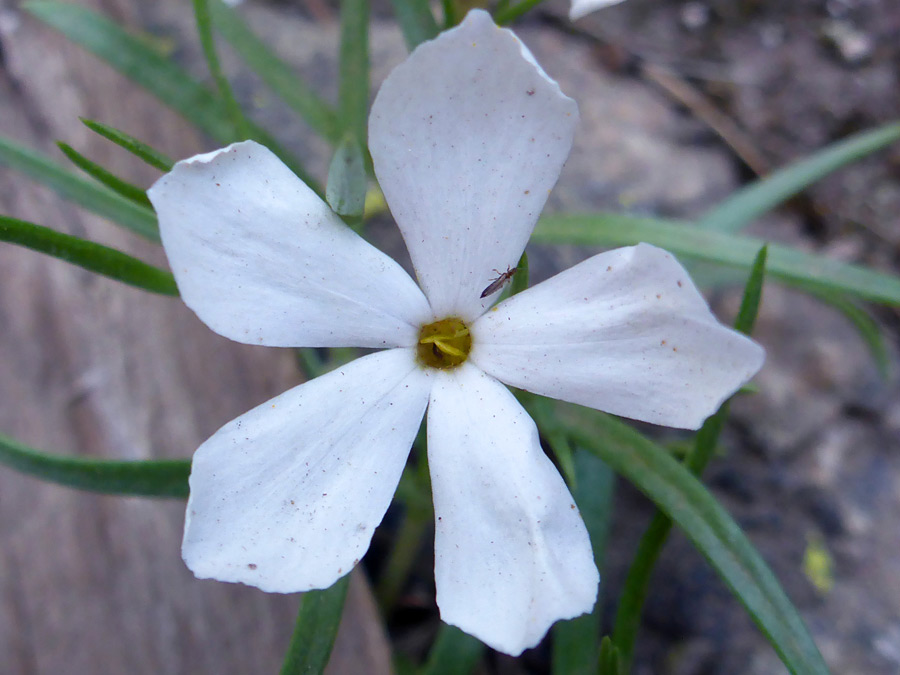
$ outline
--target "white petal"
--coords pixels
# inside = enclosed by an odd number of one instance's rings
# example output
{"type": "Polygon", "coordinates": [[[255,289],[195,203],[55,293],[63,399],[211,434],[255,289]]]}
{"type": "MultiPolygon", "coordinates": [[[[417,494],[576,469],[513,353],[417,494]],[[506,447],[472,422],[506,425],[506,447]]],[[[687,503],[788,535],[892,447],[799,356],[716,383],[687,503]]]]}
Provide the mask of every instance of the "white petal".
{"type": "Polygon", "coordinates": [[[411,346],[416,341],[417,325],[431,317],[427,303],[416,285],[400,266],[347,228],[329,208],[268,149],[250,140],[180,162],[147,192],[159,217],[162,241],[184,302],[213,330],[235,341],[274,346],[411,346]]]}
{"type": "Polygon", "coordinates": [[[470,633],[497,650],[514,655],[538,644],[553,622],[592,611],[599,581],[587,531],[565,483],[540,446],[536,425],[504,386],[469,364],[436,375],[428,411],[428,454],[436,516],[435,573],[438,603],[442,620],[470,633]]]}
{"type": "Polygon", "coordinates": [[[372,108],[369,125],[370,146],[377,177],[408,246],[417,275],[437,317],[456,315],[465,320],[475,319],[491,302],[479,297],[495,276],[494,270],[516,265],[570,149],[577,120],[577,107],[537,65],[532,56],[513,33],[495,26],[487,13],[473,9],[459,26],[418,47],[383,83],[372,108]]]}
{"type": "Polygon", "coordinates": [[[625,0],[572,0],[569,15],[570,20],[574,21],[583,17],[597,10],[623,2],[625,0]]]}
{"type": "Polygon", "coordinates": [[[361,559],[391,500],[427,403],[431,379],[416,365],[411,349],[395,349],[366,356],[323,376],[288,391],[227,424],[201,446],[194,456],[182,553],[186,563],[197,577],[249,584],[270,592],[297,592],[328,587],[361,559]]]}
{"type": "Polygon", "coordinates": [[[508,385],[643,421],[680,428],[696,428],[731,395],[761,368],[765,356],[761,346],[717,321],[684,269],[668,252],[646,244],[601,253],[506,301],[484,315],[471,327],[473,338],[472,361],[508,385]]]}

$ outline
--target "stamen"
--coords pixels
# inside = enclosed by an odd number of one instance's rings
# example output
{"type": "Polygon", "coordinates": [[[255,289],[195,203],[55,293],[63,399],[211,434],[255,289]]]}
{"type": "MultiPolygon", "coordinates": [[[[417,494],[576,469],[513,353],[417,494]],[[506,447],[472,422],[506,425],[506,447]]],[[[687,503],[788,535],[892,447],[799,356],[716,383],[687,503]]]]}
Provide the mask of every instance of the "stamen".
{"type": "Polygon", "coordinates": [[[433,342],[440,350],[447,354],[455,356],[464,358],[467,356],[466,353],[460,350],[453,347],[441,339],[435,339],[433,342]]]}
{"type": "Polygon", "coordinates": [[[461,319],[452,317],[425,325],[421,328],[418,343],[417,353],[420,363],[429,367],[443,369],[453,368],[465,362],[471,349],[472,339],[469,329],[461,319]]]}

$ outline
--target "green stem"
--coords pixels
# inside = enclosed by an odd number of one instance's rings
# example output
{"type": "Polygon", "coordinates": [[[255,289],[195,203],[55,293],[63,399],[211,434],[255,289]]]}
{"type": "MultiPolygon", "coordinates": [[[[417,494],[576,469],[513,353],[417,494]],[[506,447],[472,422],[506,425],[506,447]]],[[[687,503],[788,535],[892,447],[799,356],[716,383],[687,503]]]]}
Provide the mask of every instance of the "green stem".
{"type": "Polygon", "coordinates": [[[216,50],[208,0],[193,0],[193,4],[200,42],[210,71],[215,81],[228,113],[238,140],[244,140],[252,137],[249,125],[235,97],[228,81],[221,68],[216,50]]]}

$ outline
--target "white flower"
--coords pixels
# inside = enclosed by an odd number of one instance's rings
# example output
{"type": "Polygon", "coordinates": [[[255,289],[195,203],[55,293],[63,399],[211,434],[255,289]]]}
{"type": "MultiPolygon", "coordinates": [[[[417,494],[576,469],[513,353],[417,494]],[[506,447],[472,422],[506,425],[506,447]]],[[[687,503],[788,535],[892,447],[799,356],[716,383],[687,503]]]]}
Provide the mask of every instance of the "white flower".
{"type": "Polygon", "coordinates": [[[575,21],[597,10],[623,2],[625,0],[572,0],[570,7],[569,17],[571,21],[575,21]]]}
{"type": "Polygon", "coordinates": [[[646,244],[600,254],[486,311],[497,296],[479,297],[496,273],[516,264],[568,153],[577,121],[577,107],[543,71],[512,32],[495,27],[487,13],[473,10],[460,26],[417,48],[385,81],[372,108],[368,133],[375,171],[410,251],[421,290],[399,265],[350,230],[266,148],[249,141],[181,162],[149,190],[160,221],[162,239],[184,301],[214,331],[240,342],[276,346],[384,348],[268,401],[219,429],[194,455],[183,547],[184,560],[198,577],[251,584],[269,592],[293,592],[328,587],[360,561],[390,502],[427,408],[427,443],[436,518],[435,577],[441,617],[498,650],[514,655],[538,643],[554,621],[591,611],[599,582],[587,533],[566,485],[540,446],[536,425],[502,383],[656,424],[695,428],[760,367],[764,356],[758,345],[718,323],[682,268],[668,253],[646,244]]]}

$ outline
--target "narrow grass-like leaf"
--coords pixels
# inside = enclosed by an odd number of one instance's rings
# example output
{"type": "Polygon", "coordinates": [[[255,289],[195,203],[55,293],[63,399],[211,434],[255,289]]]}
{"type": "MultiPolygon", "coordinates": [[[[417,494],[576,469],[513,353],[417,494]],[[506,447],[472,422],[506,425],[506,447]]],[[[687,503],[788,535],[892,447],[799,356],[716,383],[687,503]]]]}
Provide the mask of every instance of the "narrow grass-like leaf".
{"type": "MultiPolygon", "coordinates": [[[[579,448],[575,455],[575,467],[577,482],[572,487],[572,493],[589,533],[595,561],[599,569],[603,570],[611,521],[615,480],[614,474],[605,463],[588,451],[579,448]]],[[[557,623],[553,628],[552,675],[596,675],[597,668],[603,599],[602,594],[605,584],[601,578],[600,590],[592,613],[567,621],[557,623]]]]}
{"type": "Polygon", "coordinates": [[[96,133],[118,145],[151,166],[164,172],[170,171],[174,165],[174,161],[164,154],[154,149],[145,143],[115,128],[90,119],[80,118],[83,124],[96,133]]]}
{"type": "Polygon", "coordinates": [[[177,296],[178,292],[174,278],[169,272],[155,267],[112,248],[50,229],[43,226],[0,215],[0,241],[16,244],[44,253],[91,271],[139,288],[159,294],[177,296]]]}
{"type": "Polygon", "coordinates": [[[420,44],[437,36],[439,32],[438,26],[427,0],[391,0],[398,23],[402,31],[407,48],[411,51],[420,44]]]}
{"type": "Polygon", "coordinates": [[[620,663],[620,653],[617,647],[609,636],[605,636],[601,643],[599,663],[599,667],[596,671],[598,675],[622,675],[622,669],[620,663]]]}
{"type": "Polygon", "coordinates": [[[341,32],[339,77],[339,106],[338,113],[342,134],[351,133],[362,148],[366,147],[369,94],[369,65],[368,42],[369,0],[340,0],[341,32]]]}
{"type": "Polygon", "coordinates": [[[198,31],[198,35],[208,68],[215,82],[232,124],[234,136],[231,140],[238,141],[247,139],[251,137],[249,125],[234,95],[230,84],[221,67],[215,44],[210,13],[209,0],[193,0],[193,7],[198,31]]]}
{"type": "MultiPolygon", "coordinates": [[[[590,246],[633,245],[642,242],[654,244],[679,255],[749,270],[758,251],[766,243],[756,238],[704,230],[680,222],[613,214],[548,215],[539,221],[532,240],[536,243],[571,244],[590,246]]],[[[839,262],[825,257],[803,252],[786,246],[769,243],[767,273],[770,278],[792,285],[827,292],[837,291],[875,302],[900,306],[900,278],[863,267],[839,262]]]]}
{"type": "Polygon", "coordinates": [[[511,296],[519,293],[528,288],[530,272],[529,263],[527,254],[524,251],[517,264],[515,274],[510,281],[509,294],[511,296]]]}
{"type": "Polygon", "coordinates": [[[365,206],[367,179],[362,148],[353,133],[347,133],[335,152],[330,165],[326,190],[326,200],[334,212],[342,216],[361,220],[365,206]]]}
{"type": "Polygon", "coordinates": [[[764,213],[776,207],[835,170],[884,148],[900,139],[900,122],[893,122],[873,130],[862,132],[833,144],[736,192],[705,214],[698,223],[698,227],[723,232],[734,233],[764,213]]]}
{"type": "Polygon", "coordinates": [[[349,583],[349,573],[336,582],[328,589],[304,593],[291,641],[281,671],[281,675],[319,675],[323,672],[328,662],[340,622],[349,583]]]}
{"type": "Polygon", "coordinates": [[[189,121],[219,142],[226,143],[232,140],[233,132],[226,106],[207,88],[194,80],[170,58],[162,54],[145,41],[128,33],[121,27],[103,15],[72,3],[49,0],[32,0],[24,3],[24,8],[37,18],[60,32],[73,42],[88,50],[184,116],[189,121]]]}
{"type": "Polygon", "coordinates": [[[128,496],[187,498],[190,460],[149,460],[137,461],[105,460],[47,454],[26,446],[7,436],[0,434],[0,464],[22,473],[50,482],[85,491],[128,496]]]}
{"type": "Polygon", "coordinates": [[[155,214],[150,210],[124,198],[105,187],[94,182],[85,180],[69,172],[42,154],[19,145],[8,139],[0,137],[0,166],[5,166],[22,173],[48,187],[60,196],[137,233],[154,241],[159,240],[155,214]]]}
{"type": "Polygon", "coordinates": [[[868,312],[862,307],[840,294],[830,293],[814,290],[808,290],[814,297],[838,311],[854,326],[867,348],[881,376],[886,379],[890,372],[890,357],[881,328],[868,312]]]}
{"type": "Polygon", "coordinates": [[[485,651],[485,647],[480,641],[457,628],[446,624],[441,624],[437,638],[429,654],[426,664],[421,671],[421,675],[468,675],[474,671],[485,651]]]}
{"type": "Polygon", "coordinates": [[[152,205],[146,195],[145,190],[133,184],[122,179],[90,160],[67,144],[62,142],[57,142],[57,146],[77,167],[99,182],[125,198],[147,208],[152,209],[152,205]]]}
{"type": "Polygon", "coordinates": [[[497,12],[494,18],[495,22],[499,25],[505,25],[519,18],[535,7],[543,2],[543,0],[520,0],[520,1],[497,12]]]}
{"type": "MultiPolygon", "coordinates": [[[[105,16],[72,3],[53,0],[30,0],[23,4],[24,8],[37,18],[63,34],[70,40],[91,52],[180,114],[219,143],[229,143],[234,137],[233,127],[227,106],[215,93],[195,80],[172,60],[160,53],[146,42],[132,35],[105,16]]],[[[267,146],[305,182],[321,196],[321,189],[295,158],[285,151],[269,133],[250,122],[248,131],[251,138],[267,146]]]]}
{"type": "Polygon", "coordinates": [[[441,4],[444,18],[443,24],[444,30],[454,27],[459,22],[459,18],[457,15],[456,6],[456,0],[441,0],[441,4]]]}
{"type": "MultiPolygon", "coordinates": [[[[633,660],[635,647],[642,611],[649,589],[652,572],[668,538],[672,525],[672,519],[657,510],[641,539],[624,583],[616,616],[613,635],[621,663],[629,670],[633,660]]],[[[706,421],[696,436],[695,441],[685,460],[685,466],[695,475],[700,476],[715,453],[719,436],[727,418],[729,406],[727,401],[717,412],[706,421]]],[[[757,316],[762,294],[767,254],[767,248],[763,247],[758,253],[754,261],[749,279],[746,284],[741,305],[735,323],[735,328],[746,335],[751,332],[757,316]]]]}
{"type": "Polygon", "coordinates": [[[573,440],[597,455],[618,473],[628,479],[674,521],[714,567],[766,636],[789,670],[796,675],[822,675],[828,673],[827,667],[800,617],[769,568],[738,526],[697,478],[665,450],[622,422],[602,413],[566,404],[557,404],[559,421],[568,425],[573,440]]]}
{"type": "Polygon", "coordinates": [[[757,318],[762,296],[763,286],[765,278],[768,256],[768,245],[761,248],[754,259],[744,291],[741,303],[734,324],[736,330],[746,335],[751,334],[757,318]]]}
{"type": "Polygon", "coordinates": [[[239,14],[220,0],[210,0],[210,7],[213,24],[218,31],[251,69],[265,82],[267,86],[301,117],[317,133],[333,143],[340,138],[335,110],[322,99],[283,61],[261,40],[251,31],[239,14]]]}

